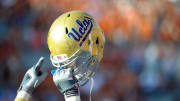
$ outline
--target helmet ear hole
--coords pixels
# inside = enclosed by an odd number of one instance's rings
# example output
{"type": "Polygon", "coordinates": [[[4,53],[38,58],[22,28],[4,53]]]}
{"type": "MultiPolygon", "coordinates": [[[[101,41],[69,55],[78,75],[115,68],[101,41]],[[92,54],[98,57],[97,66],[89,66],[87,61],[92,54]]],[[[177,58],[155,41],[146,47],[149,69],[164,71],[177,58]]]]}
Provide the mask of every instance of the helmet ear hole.
{"type": "Polygon", "coordinates": [[[92,44],[91,43],[90,39],[89,41],[88,39],[88,45],[92,44]]]}
{"type": "Polygon", "coordinates": [[[67,17],[70,17],[70,14],[68,14],[67,17]]]}
{"type": "Polygon", "coordinates": [[[65,28],[66,34],[68,34],[68,28],[67,27],[65,28]]]}
{"type": "Polygon", "coordinates": [[[97,37],[96,41],[96,45],[100,44],[99,43],[99,38],[97,37]]]}

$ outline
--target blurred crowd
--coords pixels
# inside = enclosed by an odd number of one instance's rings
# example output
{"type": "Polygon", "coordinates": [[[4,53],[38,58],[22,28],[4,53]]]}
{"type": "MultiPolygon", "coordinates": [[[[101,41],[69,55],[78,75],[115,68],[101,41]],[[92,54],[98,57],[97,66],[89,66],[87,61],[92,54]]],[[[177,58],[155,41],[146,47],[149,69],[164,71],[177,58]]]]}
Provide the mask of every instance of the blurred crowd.
{"type": "MultiPolygon", "coordinates": [[[[180,0],[0,0],[0,78],[0,101],[11,101],[15,98],[17,90],[26,71],[35,64],[40,56],[44,56],[46,58],[45,63],[43,68],[48,71],[52,69],[52,66],[49,57],[50,53],[48,49],[46,39],[49,28],[55,18],[67,11],[74,10],[82,10],[92,14],[104,31],[106,39],[106,41],[103,60],[99,69],[94,78],[95,82],[92,94],[92,101],[180,101],[180,48],[179,44],[180,40],[180,0]]],[[[48,77],[42,85],[36,90],[32,96],[32,101],[63,101],[63,96],[56,88],[52,80],[52,75],[49,73],[48,77]]],[[[87,85],[81,88],[81,97],[82,101],[89,101],[89,94],[90,82],[87,85]]]]}

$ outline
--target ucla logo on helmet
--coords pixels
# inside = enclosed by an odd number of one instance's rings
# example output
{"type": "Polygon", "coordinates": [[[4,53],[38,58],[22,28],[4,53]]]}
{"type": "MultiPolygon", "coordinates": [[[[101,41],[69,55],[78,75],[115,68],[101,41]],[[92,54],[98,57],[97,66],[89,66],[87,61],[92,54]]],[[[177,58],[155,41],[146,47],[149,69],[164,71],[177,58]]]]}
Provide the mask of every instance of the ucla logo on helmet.
{"type": "Polygon", "coordinates": [[[90,18],[86,17],[85,16],[82,22],[78,19],[76,20],[76,24],[79,25],[79,29],[77,31],[76,29],[72,27],[72,32],[70,32],[68,33],[68,37],[72,37],[74,40],[79,42],[80,40],[80,46],[82,46],[82,45],[88,36],[92,29],[93,25],[93,24],[90,18]]]}

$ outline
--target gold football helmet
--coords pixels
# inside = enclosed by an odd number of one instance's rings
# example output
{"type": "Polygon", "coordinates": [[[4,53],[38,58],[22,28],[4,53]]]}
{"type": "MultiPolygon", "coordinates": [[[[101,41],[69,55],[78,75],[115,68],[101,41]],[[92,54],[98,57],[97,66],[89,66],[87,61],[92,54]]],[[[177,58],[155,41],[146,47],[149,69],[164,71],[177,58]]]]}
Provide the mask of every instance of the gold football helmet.
{"type": "Polygon", "coordinates": [[[89,80],[95,73],[97,66],[101,60],[103,56],[103,54],[105,39],[103,32],[99,26],[93,18],[93,17],[85,12],[79,11],[71,11],[65,13],[60,16],[55,20],[50,28],[48,35],[48,46],[51,54],[50,57],[52,63],[55,67],[72,68],[73,68],[74,72],[74,75],[78,80],[83,81],[89,80]]]}

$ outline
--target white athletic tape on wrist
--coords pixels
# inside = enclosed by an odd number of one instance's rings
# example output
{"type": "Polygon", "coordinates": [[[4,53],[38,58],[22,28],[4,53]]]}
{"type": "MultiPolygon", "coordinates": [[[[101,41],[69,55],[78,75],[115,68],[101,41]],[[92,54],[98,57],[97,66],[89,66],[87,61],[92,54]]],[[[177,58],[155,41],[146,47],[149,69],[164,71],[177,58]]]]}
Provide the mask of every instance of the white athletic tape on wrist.
{"type": "Polygon", "coordinates": [[[27,101],[28,101],[31,96],[30,95],[30,94],[24,91],[19,91],[16,97],[17,98],[23,98],[27,101]]]}

